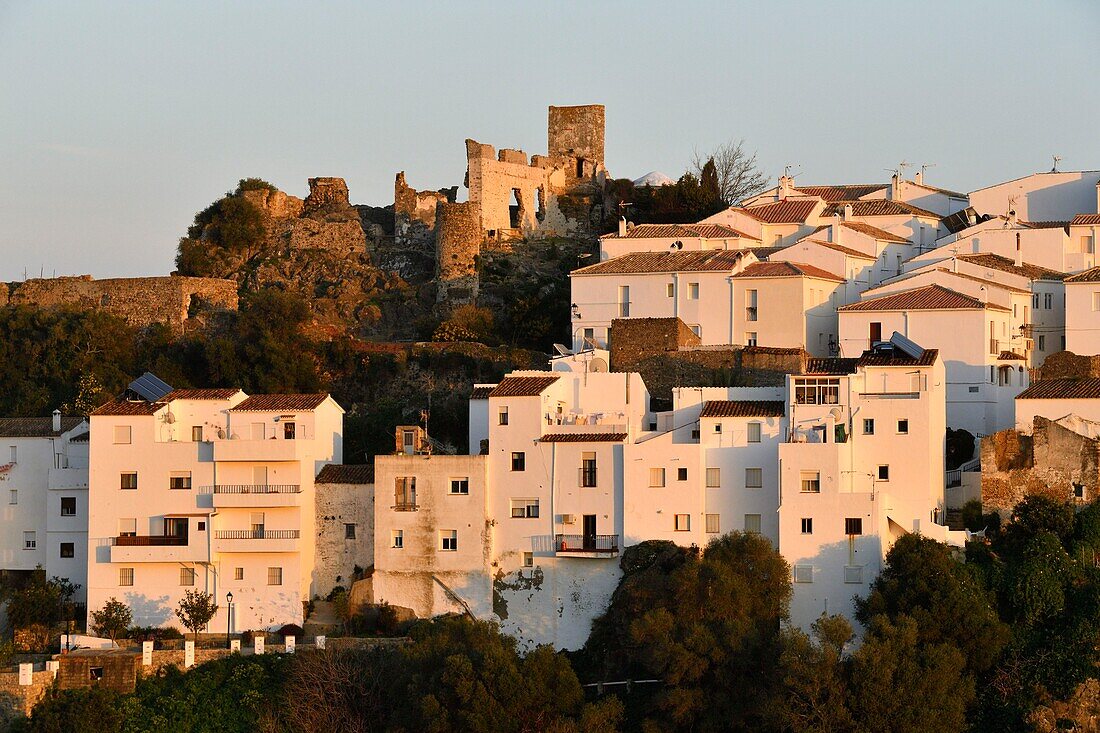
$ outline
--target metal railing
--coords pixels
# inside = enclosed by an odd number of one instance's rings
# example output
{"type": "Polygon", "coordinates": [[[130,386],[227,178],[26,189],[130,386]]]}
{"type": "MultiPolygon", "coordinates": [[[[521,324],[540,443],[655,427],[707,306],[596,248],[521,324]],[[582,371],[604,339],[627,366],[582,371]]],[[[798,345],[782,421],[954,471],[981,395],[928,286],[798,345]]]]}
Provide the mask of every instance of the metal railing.
{"type": "Polygon", "coordinates": [[[236,539],[300,539],[300,530],[294,529],[284,530],[265,529],[231,530],[216,530],[213,534],[215,539],[231,540],[236,539]]]}
{"type": "Polygon", "coordinates": [[[608,535],[556,534],[554,547],[556,552],[618,552],[618,534],[608,535]]]}
{"type": "Polygon", "coordinates": [[[409,500],[401,498],[397,498],[392,508],[396,511],[418,511],[418,506],[415,499],[409,500]]]}
{"type": "Polygon", "coordinates": [[[114,537],[114,545],[123,547],[130,546],[136,547],[147,546],[186,546],[188,543],[188,537],[175,535],[158,535],[136,536],[127,535],[114,537]]]}
{"type": "Polygon", "coordinates": [[[954,488],[962,485],[962,471],[959,469],[954,469],[945,471],[945,482],[947,488],[954,488]]]}
{"type": "Polygon", "coordinates": [[[202,487],[206,492],[218,494],[286,494],[301,493],[301,485],[293,484],[227,484],[223,485],[208,486],[202,487]]]}

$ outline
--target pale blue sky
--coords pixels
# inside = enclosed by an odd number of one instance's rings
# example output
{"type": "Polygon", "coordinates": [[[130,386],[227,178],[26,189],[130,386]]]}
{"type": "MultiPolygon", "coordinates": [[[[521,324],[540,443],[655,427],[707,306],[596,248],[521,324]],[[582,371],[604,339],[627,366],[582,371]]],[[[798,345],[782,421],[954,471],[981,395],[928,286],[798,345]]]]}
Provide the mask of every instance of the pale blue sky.
{"type": "Polygon", "coordinates": [[[1090,0],[1047,2],[685,2],[331,3],[225,2],[0,2],[0,282],[35,275],[90,273],[97,277],[169,273],[177,241],[196,212],[244,177],[261,176],[289,192],[304,196],[307,176],[330,175],[346,177],[354,203],[390,204],[395,171],[405,169],[411,185],[426,189],[462,183],[465,138],[542,153],[548,104],[604,103],[607,108],[607,166],[616,177],[636,177],[655,169],[677,177],[697,146],[701,149],[742,136],[771,177],[794,163],[803,183],[879,182],[899,160],[931,164],[929,182],[965,190],[1051,167],[1050,154],[1063,155],[1062,169],[1100,168],[1100,3],[1090,0]]]}

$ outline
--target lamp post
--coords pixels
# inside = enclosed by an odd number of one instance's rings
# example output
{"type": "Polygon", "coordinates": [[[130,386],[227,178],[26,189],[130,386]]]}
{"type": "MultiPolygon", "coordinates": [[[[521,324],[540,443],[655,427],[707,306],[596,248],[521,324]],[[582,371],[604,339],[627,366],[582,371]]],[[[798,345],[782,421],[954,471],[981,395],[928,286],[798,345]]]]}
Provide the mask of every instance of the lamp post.
{"type": "Polygon", "coordinates": [[[227,606],[227,649],[231,648],[231,643],[230,639],[232,619],[232,608],[233,596],[232,592],[227,592],[226,596],[227,606]]]}

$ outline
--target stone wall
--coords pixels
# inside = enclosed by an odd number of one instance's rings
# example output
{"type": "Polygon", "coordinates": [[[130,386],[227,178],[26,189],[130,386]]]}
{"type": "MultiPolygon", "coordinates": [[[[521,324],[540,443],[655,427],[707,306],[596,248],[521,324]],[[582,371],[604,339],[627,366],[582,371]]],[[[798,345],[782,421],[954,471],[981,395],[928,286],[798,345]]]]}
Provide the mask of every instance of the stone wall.
{"type": "Polygon", "coordinates": [[[79,689],[100,686],[120,692],[132,692],[135,688],[142,655],[123,650],[116,649],[99,653],[78,653],[66,654],[59,657],[58,685],[60,689],[79,689]],[[102,677],[98,680],[93,680],[91,673],[92,668],[102,668],[102,677]]]}
{"type": "Polygon", "coordinates": [[[295,218],[301,215],[304,208],[304,201],[297,197],[284,193],[278,189],[264,189],[245,190],[240,195],[259,209],[264,216],[273,219],[295,218]]]}
{"type": "Polygon", "coordinates": [[[64,306],[103,311],[121,318],[131,325],[140,327],[163,322],[175,331],[180,331],[195,309],[206,308],[236,310],[238,306],[237,282],[229,280],[175,276],[94,280],[88,275],[82,276],[34,279],[12,284],[8,301],[13,305],[26,305],[44,308],[64,306]]]}
{"type": "Polygon", "coordinates": [[[394,213],[394,235],[398,244],[419,244],[428,245],[434,242],[436,212],[437,204],[445,202],[455,202],[457,197],[457,186],[437,191],[418,191],[407,185],[404,172],[397,173],[395,184],[394,213]]]}
{"type": "Polygon", "coordinates": [[[1038,380],[1043,379],[1078,378],[1093,378],[1100,377],[1100,355],[1077,355],[1071,352],[1064,351],[1050,355],[1036,371],[1034,378],[1038,380]]]}
{"type": "Polygon", "coordinates": [[[315,486],[316,520],[316,561],[313,578],[313,586],[323,598],[335,585],[350,587],[355,567],[368,568],[374,564],[374,484],[323,483],[315,486]],[[355,539],[346,539],[346,524],[355,524],[355,539]]]}
{"type": "Polygon", "coordinates": [[[344,179],[335,177],[316,177],[307,179],[310,191],[305,201],[305,209],[314,209],[326,207],[346,207],[350,205],[348,188],[344,179]]]}
{"type": "Polygon", "coordinates": [[[476,300],[478,289],[476,262],[483,236],[482,226],[478,208],[473,201],[459,203],[440,203],[437,208],[435,229],[436,236],[438,301],[452,304],[471,303],[476,300]]]}
{"type": "Polygon", "coordinates": [[[575,156],[597,164],[604,164],[605,124],[605,107],[601,105],[583,105],[579,106],[548,107],[548,153],[552,156],[575,156]]]}
{"type": "Polygon", "coordinates": [[[1005,430],[983,438],[981,444],[981,496],[984,511],[996,511],[1006,518],[1018,502],[1028,495],[1045,495],[1060,501],[1074,501],[1079,504],[1092,500],[1100,490],[1100,441],[1090,439],[1038,415],[1034,418],[1032,435],[1028,436],[1013,430],[1005,430]],[[1075,499],[1075,483],[1084,487],[1084,497],[1075,499]]]}
{"type": "Polygon", "coordinates": [[[45,670],[32,672],[32,685],[20,685],[18,671],[6,671],[0,672],[0,730],[7,730],[10,723],[13,719],[27,716],[36,703],[41,700],[52,686],[54,681],[54,672],[45,670]]]}

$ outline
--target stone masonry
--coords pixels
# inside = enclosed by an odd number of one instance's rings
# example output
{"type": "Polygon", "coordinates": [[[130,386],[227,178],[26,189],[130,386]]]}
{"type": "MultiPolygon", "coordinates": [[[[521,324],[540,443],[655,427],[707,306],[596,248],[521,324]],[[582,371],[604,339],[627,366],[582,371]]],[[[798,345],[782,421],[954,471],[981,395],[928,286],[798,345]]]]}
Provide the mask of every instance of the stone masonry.
{"type": "Polygon", "coordinates": [[[394,236],[399,244],[424,244],[430,246],[434,241],[436,212],[437,204],[456,201],[458,186],[436,191],[418,191],[407,185],[404,171],[397,173],[395,184],[394,214],[395,222],[394,236]]]}
{"type": "Polygon", "coordinates": [[[258,208],[264,216],[271,240],[290,250],[322,249],[337,252],[365,251],[366,238],[359,213],[349,202],[349,192],[344,178],[318,177],[308,179],[310,193],[304,200],[277,190],[264,189],[244,191],[241,195],[258,208]]]}
{"type": "Polygon", "coordinates": [[[443,202],[437,206],[435,223],[437,260],[437,301],[457,305],[475,302],[479,287],[476,262],[484,236],[478,208],[473,201],[458,203],[443,202]]]}

